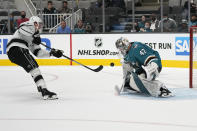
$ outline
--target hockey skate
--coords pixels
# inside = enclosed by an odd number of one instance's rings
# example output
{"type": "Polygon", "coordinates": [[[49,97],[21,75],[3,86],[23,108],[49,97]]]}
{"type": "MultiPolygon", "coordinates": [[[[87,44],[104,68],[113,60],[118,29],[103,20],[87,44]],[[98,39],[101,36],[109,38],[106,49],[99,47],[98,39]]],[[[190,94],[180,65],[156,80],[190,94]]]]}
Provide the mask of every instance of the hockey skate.
{"type": "Polygon", "coordinates": [[[53,92],[48,91],[46,88],[44,88],[38,87],[38,91],[41,92],[42,96],[44,100],[51,100],[58,99],[57,94],[53,92]]]}
{"type": "Polygon", "coordinates": [[[161,94],[160,92],[159,97],[167,98],[168,97],[173,97],[174,96],[171,91],[169,91],[165,86],[160,88],[161,94]]]}

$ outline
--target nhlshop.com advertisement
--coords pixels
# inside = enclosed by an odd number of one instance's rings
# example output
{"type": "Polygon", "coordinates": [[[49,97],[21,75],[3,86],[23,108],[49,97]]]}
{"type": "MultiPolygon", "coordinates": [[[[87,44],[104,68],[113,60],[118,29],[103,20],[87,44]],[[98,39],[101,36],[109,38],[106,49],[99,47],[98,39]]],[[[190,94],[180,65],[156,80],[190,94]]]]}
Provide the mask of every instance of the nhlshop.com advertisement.
{"type": "Polygon", "coordinates": [[[117,55],[118,53],[117,49],[115,47],[115,42],[117,37],[113,38],[115,39],[108,40],[111,38],[107,36],[109,35],[97,34],[92,34],[86,35],[88,34],[81,35],[73,34],[72,37],[72,54],[73,58],[80,59],[118,59],[117,55]]]}

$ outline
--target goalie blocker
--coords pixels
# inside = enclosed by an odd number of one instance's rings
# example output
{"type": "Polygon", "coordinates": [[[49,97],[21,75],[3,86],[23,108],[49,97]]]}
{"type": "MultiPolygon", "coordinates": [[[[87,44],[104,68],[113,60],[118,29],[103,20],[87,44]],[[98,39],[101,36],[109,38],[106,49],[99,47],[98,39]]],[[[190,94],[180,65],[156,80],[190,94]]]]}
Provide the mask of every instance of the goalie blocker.
{"type": "Polygon", "coordinates": [[[131,90],[136,92],[138,93],[142,93],[150,96],[159,97],[166,97],[173,96],[171,92],[166,87],[163,83],[156,79],[159,75],[162,69],[161,59],[159,53],[146,45],[140,42],[130,42],[125,38],[121,38],[116,41],[116,46],[119,51],[123,56],[123,78],[124,80],[121,91],[131,90]]]}

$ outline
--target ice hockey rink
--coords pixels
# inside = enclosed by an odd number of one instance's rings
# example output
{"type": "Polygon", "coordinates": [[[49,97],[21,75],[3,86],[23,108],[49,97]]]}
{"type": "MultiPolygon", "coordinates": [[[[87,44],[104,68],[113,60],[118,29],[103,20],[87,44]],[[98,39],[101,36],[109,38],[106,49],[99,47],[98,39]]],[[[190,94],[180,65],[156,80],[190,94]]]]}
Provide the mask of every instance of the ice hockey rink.
{"type": "Polygon", "coordinates": [[[40,68],[47,83],[49,89],[57,93],[59,98],[58,100],[43,100],[38,93],[35,85],[30,75],[25,72],[22,68],[14,66],[16,67],[0,67],[0,130],[3,131],[197,131],[197,89],[189,89],[188,85],[188,69],[182,68],[163,68],[162,72],[160,75],[160,80],[164,82],[168,88],[174,92],[175,97],[167,98],[156,98],[133,94],[134,95],[114,96],[114,86],[122,84],[122,72],[121,67],[106,67],[101,71],[97,73],[88,70],[80,66],[41,66],[40,68]]]}

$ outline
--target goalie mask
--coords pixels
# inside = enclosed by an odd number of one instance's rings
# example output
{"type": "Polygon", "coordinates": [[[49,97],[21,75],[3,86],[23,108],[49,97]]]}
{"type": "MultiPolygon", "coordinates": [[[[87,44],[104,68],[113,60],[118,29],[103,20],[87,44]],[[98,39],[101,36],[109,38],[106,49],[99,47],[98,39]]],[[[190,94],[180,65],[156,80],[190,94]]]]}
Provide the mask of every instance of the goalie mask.
{"type": "Polygon", "coordinates": [[[129,43],[128,39],[126,38],[121,37],[121,38],[118,39],[115,44],[117,49],[118,49],[123,56],[126,55],[127,51],[128,51],[129,43]]]}

